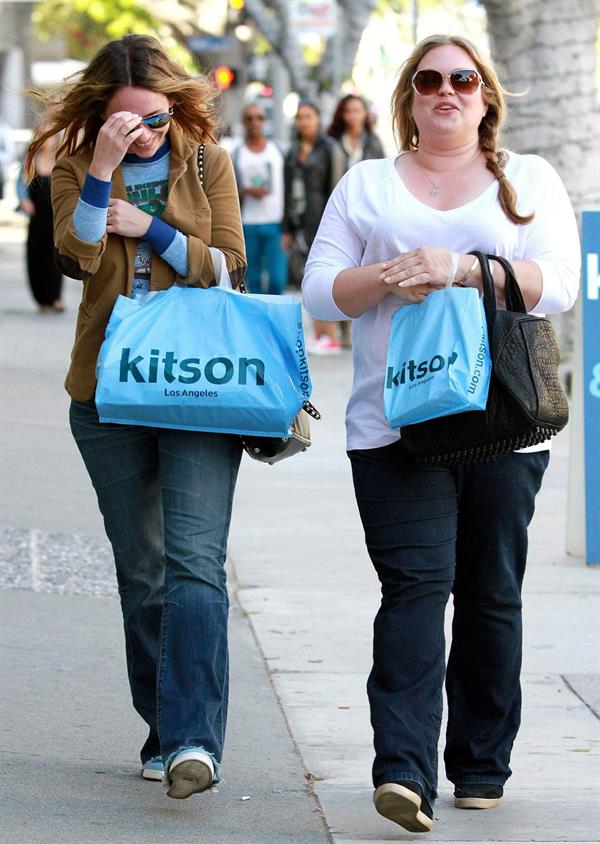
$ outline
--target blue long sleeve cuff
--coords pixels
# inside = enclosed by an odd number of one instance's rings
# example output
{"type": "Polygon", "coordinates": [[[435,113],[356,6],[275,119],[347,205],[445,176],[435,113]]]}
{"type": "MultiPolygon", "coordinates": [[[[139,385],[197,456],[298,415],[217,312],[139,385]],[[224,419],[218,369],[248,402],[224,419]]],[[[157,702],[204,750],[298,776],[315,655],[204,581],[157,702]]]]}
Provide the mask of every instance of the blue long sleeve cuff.
{"type": "Polygon", "coordinates": [[[108,208],[112,182],[109,181],[99,180],[88,173],[85,180],[81,193],[80,198],[89,205],[99,208],[108,208]]]}
{"type": "Polygon", "coordinates": [[[155,252],[161,255],[169,248],[176,236],[177,230],[157,217],[153,217],[151,224],[143,239],[149,243],[155,252]]]}

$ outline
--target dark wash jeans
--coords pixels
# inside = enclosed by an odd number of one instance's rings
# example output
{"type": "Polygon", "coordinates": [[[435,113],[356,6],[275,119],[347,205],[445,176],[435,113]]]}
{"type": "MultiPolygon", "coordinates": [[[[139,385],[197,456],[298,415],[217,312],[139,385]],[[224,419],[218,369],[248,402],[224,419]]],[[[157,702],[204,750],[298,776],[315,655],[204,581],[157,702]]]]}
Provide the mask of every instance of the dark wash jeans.
{"type": "Polygon", "coordinates": [[[178,750],[201,747],[213,756],[217,778],[223,748],[228,702],[228,599],[224,566],[234,491],[241,455],[241,443],[235,436],[100,423],[94,402],[72,402],[70,413],[71,429],[96,491],[107,534],[113,549],[124,624],[128,673],[134,707],[149,726],[149,736],[141,751],[142,763],[159,754],[166,760],[178,750]]]}
{"type": "Polygon", "coordinates": [[[381,448],[350,451],[354,485],[368,550],[381,583],[382,601],[374,623],[373,666],[367,685],[375,744],[374,785],[403,780],[418,781],[431,802],[437,795],[437,750],[442,714],[442,692],[445,672],[448,707],[448,724],[444,758],[448,779],[454,783],[503,784],[510,775],[509,757],[520,723],[520,674],[522,650],[521,589],[527,555],[527,529],[534,512],[534,501],[549,459],[549,451],[504,455],[487,462],[455,469],[419,466],[406,457],[399,442],[381,448]],[[452,642],[447,668],[445,664],[444,613],[451,591],[454,599],[452,642]]]}

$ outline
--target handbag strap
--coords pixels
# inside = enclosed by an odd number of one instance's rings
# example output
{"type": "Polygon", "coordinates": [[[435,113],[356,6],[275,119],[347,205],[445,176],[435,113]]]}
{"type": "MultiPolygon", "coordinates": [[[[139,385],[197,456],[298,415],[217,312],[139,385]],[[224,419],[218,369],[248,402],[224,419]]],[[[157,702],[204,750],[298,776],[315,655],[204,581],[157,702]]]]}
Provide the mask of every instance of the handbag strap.
{"type": "Polygon", "coordinates": [[[308,413],[314,420],[319,420],[323,417],[320,413],[309,400],[304,400],[303,407],[304,411],[308,413]]]}
{"type": "Polygon", "coordinates": [[[481,270],[482,281],[483,301],[486,320],[490,342],[492,337],[494,318],[496,313],[497,307],[494,283],[489,264],[488,258],[484,253],[474,250],[471,254],[478,259],[481,270]]]}
{"type": "MultiPolygon", "coordinates": [[[[197,152],[197,163],[198,173],[200,184],[204,191],[204,158],[205,144],[199,144],[197,152]]],[[[243,280],[238,284],[238,290],[242,293],[247,293],[247,289],[243,280]]]]}
{"type": "Polygon", "coordinates": [[[500,256],[486,255],[477,251],[470,253],[478,259],[481,269],[484,308],[490,343],[493,336],[494,319],[497,309],[497,305],[495,287],[489,261],[494,260],[501,264],[506,273],[505,290],[506,310],[522,313],[527,313],[522,294],[513,269],[510,263],[500,256]]]}
{"type": "Polygon", "coordinates": [[[205,144],[200,144],[197,151],[197,161],[198,173],[201,186],[204,191],[204,156],[205,144]]]}
{"type": "Polygon", "coordinates": [[[527,313],[526,307],[524,301],[513,267],[508,260],[501,256],[487,255],[488,259],[492,259],[501,265],[504,269],[506,274],[505,291],[505,298],[507,310],[524,313],[527,313]]]}
{"type": "MultiPolygon", "coordinates": [[[[201,187],[204,189],[204,156],[205,144],[200,144],[197,153],[197,159],[198,173],[201,187]]],[[[309,400],[305,400],[303,404],[303,408],[314,420],[320,420],[322,417],[320,413],[309,400]]],[[[241,281],[238,288],[242,294],[248,293],[243,281],[241,281]]]]}

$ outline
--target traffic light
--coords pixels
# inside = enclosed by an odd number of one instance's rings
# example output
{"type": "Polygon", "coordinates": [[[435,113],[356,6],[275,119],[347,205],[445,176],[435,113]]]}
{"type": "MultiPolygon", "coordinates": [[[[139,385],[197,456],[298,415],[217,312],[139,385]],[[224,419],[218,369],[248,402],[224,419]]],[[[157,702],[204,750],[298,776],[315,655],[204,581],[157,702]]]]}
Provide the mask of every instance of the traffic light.
{"type": "Polygon", "coordinates": [[[219,65],[213,72],[214,81],[219,90],[226,90],[235,85],[237,81],[237,71],[227,65],[219,65]]]}

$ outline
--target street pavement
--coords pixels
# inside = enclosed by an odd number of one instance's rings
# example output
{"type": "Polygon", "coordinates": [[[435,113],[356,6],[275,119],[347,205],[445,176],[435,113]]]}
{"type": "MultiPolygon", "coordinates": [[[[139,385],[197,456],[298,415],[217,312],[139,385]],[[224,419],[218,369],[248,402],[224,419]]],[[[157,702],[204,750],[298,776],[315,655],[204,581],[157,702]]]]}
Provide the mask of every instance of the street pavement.
{"type": "MultiPolygon", "coordinates": [[[[378,816],[372,805],[370,777],[372,750],[365,682],[370,666],[371,624],[378,605],[378,582],[365,551],[344,448],[343,413],[352,378],[350,354],[311,360],[315,403],[325,418],[313,424],[314,444],[307,453],[272,468],[244,458],[236,495],[228,561],[231,595],[232,688],[223,780],[212,792],[180,802],[167,799],[159,785],[140,780],[137,759],[145,729],[129,704],[120,618],[110,555],[91,486],[67,428],[68,399],[62,388],[81,283],[66,281],[66,315],[38,315],[28,295],[22,264],[23,228],[0,225],[1,407],[0,567],[2,724],[2,839],[17,844],[188,841],[250,844],[413,841],[419,838],[378,816]]],[[[599,842],[600,664],[597,634],[599,571],[564,553],[569,437],[565,432],[557,438],[532,528],[524,601],[525,636],[523,724],[513,752],[513,772],[501,807],[486,813],[454,810],[451,787],[440,768],[440,790],[431,842],[599,842]]]]}

